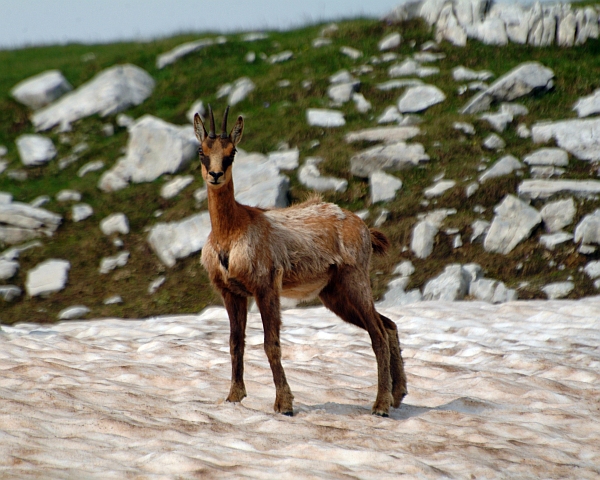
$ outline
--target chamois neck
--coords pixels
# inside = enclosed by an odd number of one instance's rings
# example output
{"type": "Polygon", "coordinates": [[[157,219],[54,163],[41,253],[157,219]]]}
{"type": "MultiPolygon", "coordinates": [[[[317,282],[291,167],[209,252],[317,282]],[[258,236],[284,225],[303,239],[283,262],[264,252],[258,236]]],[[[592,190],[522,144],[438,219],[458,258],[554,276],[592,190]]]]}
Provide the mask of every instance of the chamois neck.
{"type": "Polygon", "coordinates": [[[219,189],[214,189],[207,187],[208,199],[208,204],[213,236],[217,241],[224,243],[233,238],[243,229],[244,225],[242,218],[243,212],[241,206],[235,201],[233,181],[229,181],[226,185],[219,189]]]}

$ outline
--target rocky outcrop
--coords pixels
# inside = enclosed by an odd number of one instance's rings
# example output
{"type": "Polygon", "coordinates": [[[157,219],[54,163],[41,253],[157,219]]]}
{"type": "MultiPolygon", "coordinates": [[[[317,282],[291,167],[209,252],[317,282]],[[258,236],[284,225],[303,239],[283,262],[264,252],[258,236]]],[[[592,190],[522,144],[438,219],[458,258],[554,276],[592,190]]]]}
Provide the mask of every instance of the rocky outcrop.
{"type": "Polygon", "coordinates": [[[7,203],[0,203],[0,245],[5,244],[14,245],[39,237],[43,235],[50,236],[56,231],[62,220],[61,216],[43,209],[19,202],[9,202],[7,203]]]}
{"type": "Polygon", "coordinates": [[[20,82],[11,89],[11,96],[21,103],[32,109],[36,110],[45,106],[56,100],[64,94],[72,90],[72,87],[59,70],[50,70],[31,77],[20,82]]]}
{"type": "Polygon", "coordinates": [[[70,268],[70,262],[65,260],[53,259],[44,261],[28,271],[25,286],[27,292],[29,296],[43,296],[60,291],[65,288],[68,276],[68,272],[70,268]]]}
{"type": "Polygon", "coordinates": [[[20,136],[15,140],[21,161],[26,166],[38,166],[46,163],[56,156],[57,152],[55,147],[51,139],[38,134],[25,134],[20,136]]]}
{"type": "Polygon", "coordinates": [[[555,122],[547,122],[534,124],[532,128],[532,140],[536,143],[545,143],[555,139],[558,146],[562,148],[581,160],[586,160],[596,162],[600,161],[600,118],[590,118],[592,119],[574,120],[566,120],[555,122]]]}
{"type": "Polygon", "coordinates": [[[151,76],[144,70],[134,65],[118,65],[107,69],[97,75],[92,79],[75,90],[65,95],[57,101],[35,112],[31,118],[33,124],[36,130],[40,131],[47,130],[57,125],[63,130],[70,130],[70,124],[82,118],[97,114],[103,117],[109,115],[115,114],[131,106],[141,104],[153,91],[155,83],[151,76]]]}
{"type": "Polygon", "coordinates": [[[430,156],[426,154],[423,146],[417,143],[413,144],[408,144],[404,142],[398,142],[396,143],[388,144],[371,147],[356,154],[351,158],[351,173],[356,176],[366,178],[372,173],[378,170],[387,171],[398,171],[415,166],[429,161],[430,156]]]}

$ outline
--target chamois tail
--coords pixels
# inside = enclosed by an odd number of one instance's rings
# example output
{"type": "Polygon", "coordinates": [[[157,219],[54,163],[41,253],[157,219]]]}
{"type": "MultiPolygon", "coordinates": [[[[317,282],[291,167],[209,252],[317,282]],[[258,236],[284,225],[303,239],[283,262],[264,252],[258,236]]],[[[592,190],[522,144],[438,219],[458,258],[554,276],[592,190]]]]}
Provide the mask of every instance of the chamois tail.
{"type": "Polygon", "coordinates": [[[388,239],[385,234],[378,230],[374,229],[369,229],[371,237],[371,241],[372,247],[374,254],[379,255],[383,255],[388,251],[390,244],[388,239]]]}

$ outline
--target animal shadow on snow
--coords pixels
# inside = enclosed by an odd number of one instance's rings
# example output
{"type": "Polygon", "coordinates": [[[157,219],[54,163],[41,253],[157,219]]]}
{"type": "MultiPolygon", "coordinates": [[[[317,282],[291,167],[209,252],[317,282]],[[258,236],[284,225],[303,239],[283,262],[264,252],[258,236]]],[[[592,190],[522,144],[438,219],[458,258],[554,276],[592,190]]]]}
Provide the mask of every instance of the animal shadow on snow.
{"type": "MultiPolygon", "coordinates": [[[[482,414],[488,410],[500,408],[500,406],[487,402],[481,400],[468,397],[461,397],[442,405],[435,407],[428,407],[412,405],[403,402],[399,408],[390,410],[389,418],[396,420],[406,420],[410,418],[417,417],[432,411],[451,411],[464,414],[473,415],[478,415],[482,414]]],[[[335,415],[351,416],[371,414],[371,407],[368,405],[344,404],[331,402],[321,404],[313,405],[298,404],[296,414],[320,412],[335,415]]]]}

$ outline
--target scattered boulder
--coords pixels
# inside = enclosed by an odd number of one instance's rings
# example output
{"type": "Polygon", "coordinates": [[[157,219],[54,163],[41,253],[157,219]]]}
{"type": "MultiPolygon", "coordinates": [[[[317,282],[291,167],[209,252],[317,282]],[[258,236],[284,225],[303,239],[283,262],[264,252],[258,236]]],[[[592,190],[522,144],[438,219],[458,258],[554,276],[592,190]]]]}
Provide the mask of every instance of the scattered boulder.
{"type": "Polygon", "coordinates": [[[19,263],[13,260],[9,260],[0,258],[0,281],[8,280],[14,276],[17,272],[19,268],[19,263]]]}
{"type": "Polygon", "coordinates": [[[596,89],[594,93],[577,101],[572,110],[576,110],[579,117],[586,117],[591,115],[600,114],[600,89],[596,89]]]}
{"type": "Polygon", "coordinates": [[[515,171],[521,170],[523,166],[519,160],[515,157],[511,155],[506,155],[499,160],[489,169],[484,172],[479,178],[479,182],[483,183],[490,179],[508,175],[515,171]]]}
{"type": "Polygon", "coordinates": [[[307,109],[306,114],[307,121],[310,126],[317,126],[329,128],[342,126],[346,123],[342,112],[336,110],[322,109],[307,109]]]}
{"type": "Polygon", "coordinates": [[[207,113],[205,108],[204,103],[201,99],[197,99],[191,106],[186,113],[186,117],[189,122],[193,124],[195,114],[197,113],[204,119],[205,114],[207,113]]]}
{"type": "Polygon", "coordinates": [[[478,300],[496,304],[515,300],[519,297],[515,289],[508,289],[504,283],[496,280],[481,278],[471,281],[469,288],[469,295],[478,300]]]}
{"type": "Polygon", "coordinates": [[[101,170],[105,165],[103,161],[102,160],[98,160],[96,161],[88,162],[79,169],[77,173],[77,176],[81,178],[85,176],[88,173],[95,171],[101,170]]]}
{"type": "Polygon", "coordinates": [[[379,51],[384,51],[396,48],[400,45],[401,41],[401,36],[397,31],[386,36],[378,43],[378,47],[379,51]]]}
{"type": "Polygon", "coordinates": [[[124,251],[114,256],[102,258],[99,269],[99,274],[106,274],[118,267],[124,267],[128,262],[130,255],[129,251],[124,251]]]}
{"type": "Polygon", "coordinates": [[[280,174],[278,167],[263,154],[249,154],[239,151],[237,155],[233,171],[233,179],[235,186],[235,196],[240,203],[263,208],[285,207],[288,205],[289,177],[280,174]]]}
{"type": "Polygon", "coordinates": [[[363,56],[363,53],[360,51],[351,47],[346,46],[342,46],[340,49],[340,53],[351,58],[351,59],[356,60],[363,56]]]}
{"type": "Polygon", "coordinates": [[[35,166],[45,164],[55,157],[57,152],[52,140],[41,135],[33,134],[25,134],[20,136],[15,140],[21,161],[26,166],[35,166]]]}
{"type": "Polygon", "coordinates": [[[293,170],[299,167],[299,149],[294,147],[293,149],[289,149],[272,152],[268,153],[268,161],[273,162],[278,169],[289,170],[293,170]]]}
{"type": "Polygon", "coordinates": [[[584,270],[585,274],[591,279],[593,280],[599,278],[600,278],[600,261],[590,261],[585,265],[584,270]]]}
{"type": "Polygon", "coordinates": [[[216,42],[211,38],[206,38],[182,44],[165,53],[158,55],[156,59],[156,68],[161,69],[175,62],[184,56],[214,44],[216,42]]]}
{"type": "Polygon", "coordinates": [[[163,285],[166,280],[166,276],[160,276],[151,282],[148,288],[148,294],[153,294],[163,285]]]}
{"type": "Polygon", "coordinates": [[[49,259],[39,264],[35,267],[28,271],[25,286],[28,295],[32,297],[35,296],[46,295],[57,292],[65,288],[68,276],[68,272],[70,268],[70,262],[65,260],[53,259],[49,259]]]}
{"type": "Polygon", "coordinates": [[[524,180],[518,187],[518,195],[523,198],[532,200],[537,199],[548,199],[558,195],[574,195],[578,197],[591,198],[600,194],[600,181],[596,180],[524,180]]]}
{"type": "Polygon", "coordinates": [[[596,209],[592,214],[585,215],[576,227],[574,234],[574,242],[584,245],[591,245],[593,244],[600,245],[600,209],[596,209]]]}
{"type": "Polygon", "coordinates": [[[41,108],[54,101],[73,88],[59,70],[51,70],[39,74],[24,80],[15,85],[11,91],[11,96],[16,100],[34,110],[41,108]]]}
{"type": "Polygon", "coordinates": [[[322,162],[322,159],[318,157],[307,157],[304,165],[298,170],[298,180],[307,188],[320,192],[329,191],[344,192],[347,188],[348,183],[347,180],[333,177],[322,176],[318,168],[318,164],[322,162]]]}
{"type": "Polygon", "coordinates": [[[130,137],[128,142],[126,155],[119,160],[114,167],[104,173],[99,180],[98,187],[105,192],[123,189],[130,181],[136,183],[149,182],[153,181],[165,173],[175,173],[185,167],[196,154],[198,143],[191,125],[187,125],[182,127],[171,124],[150,115],[144,115],[129,128],[130,137]]]}
{"type": "Polygon", "coordinates": [[[168,182],[164,184],[161,188],[160,194],[162,198],[169,199],[173,198],[177,195],[194,181],[194,177],[191,175],[186,175],[184,176],[177,176],[168,182]]]}
{"type": "Polygon", "coordinates": [[[56,200],[61,203],[65,202],[76,201],[80,201],[82,197],[80,192],[74,190],[68,189],[64,189],[59,191],[56,196],[56,200]]]}
{"type": "Polygon", "coordinates": [[[380,308],[386,308],[405,305],[422,301],[422,294],[418,289],[414,289],[407,292],[405,290],[409,279],[405,277],[401,277],[393,280],[388,285],[388,289],[384,295],[383,300],[376,305],[380,308]]]}
{"type": "Polygon", "coordinates": [[[256,87],[254,83],[250,78],[246,77],[238,78],[231,87],[228,98],[228,105],[232,106],[244,100],[256,87]]]}
{"type": "Polygon", "coordinates": [[[129,233],[129,224],[128,219],[124,213],[114,213],[103,219],[100,223],[100,228],[103,234],[108,236],[116,233],[127,234],[129,233]]]}
{"type": "Polygon", "coordinates": [[[21,243],[43,235],[51,236],[55,232],[62,220],[61,216],[44,209],[18,202],[13,202],[9,203],[0,203],[0,244],[7,244],[12,245],[21,243]]]}
{"type": "Polygon", "coordinates": [[[543,148],[535,151],[524,157],[523,161],[531,166],[567,166],[569,162],[568,155],[565,150],[558,148],[543,148]]]}
{"type": "Polygon", "coordinates": [[[485,81],[490,79],[494,77],[494,74],[492,72],[484,70],[479,71],[475,71],[467,68],[463,66],[457,66],[452,71],[452,75],[455,81],[471,81],[475,80],[480,81],[485,81]]]}
{"type": "Polygon", "coordinates": [[[403,261],[397,265],[392,273],[394,275],[400,275],[403,277],[407,277],[411,276],[415,271],[415,268],[413,264],[410,260],[405,260],[403,261]]]}
{"type": "Polygon", "coordinates": [[[447,191],[453,188],[457,183],[453,180],[440,180],[430,187],[424,190],[425,197],[430,198],[437,197],[443,195],[447,191]]]}
{"type": "Polygon", "coordinates": [[[483,241],[489,230],[491,223],[485,220],[476,220],[471,224],[472,234],[469,242],[473,243],[479,241],[483,241]]]}
{"type": "Polygon", "coordinates": [[[463,300],[468,291],[471,277],[470,273],[459,264],[453,264],[445,267],[444,271],[438,276],[428,281],[425,285],[423,291],[423,300],[428,301],[432,300],[449,301],[463,300]]]}
{"type": "Polygon", "coordinates": [[[540,243],[547,249],[552,251],[557,246],[566,242],[573,240],[573,234],[566,232],[559,231],[559,232],[549,234],[540,236],[540,243]]]}
{"type": "Polygon", "coordinates": [[[574,283],[570,281],[564,282],[557,282],[549,284],[543,287],[542,290],[547,296],[549,300],[553,300],[567,297],[574,289],[574,283]]]}
{"type": "Polygon", "coordinates": [[[93,213],[93,209],[90,205],[86,204],[77,204],[72,206],[72,220],[75,222],[79,222],[90,217],[93,213]]]}
{"type": "Polygon", "coordinates": [[[569,198],[563,200],[547,203],[540,212],[546,229],[549,233],[558,232],[572,223],[577,211],[573,198],[569,198]]]}
{"type": "Polygon", "coordinates": [[[501,203],[494,208],[496,214],[484,241],[484,250],[499,253],[506,255],[512,251],[520,242],[529,237],[532,231],[537,225],[541,223],[542,218],[539,212],[513,195],[507,195],[501,203]]]}
{"type": "Polygon", "coordinates": [[[389,201],[394,199],[398,190],[402,187],[402,181],[398,178],[380,171],[374,171],[369,177],[369,181],[371,196],[371,202],[374,203],[382,201],[389,201]]]}
{"type": "Polygon", "coordinates": [[[384,127],[370,128],[346,134],[345,139],[347,143],[359,142],[364,141],[375,142],[394,143],[407,140],[413,138],[421,133],[419,128],[415,126],[398,126],[396,127],[384,127]]]}
{"type": "Polygon", "coordinates": [[[403,88],[424,85],[424,81],[417,79],[403,79],[399,80],[392,80],[375,85],[377,89],[383,91],[388,91],[403,88]]]}
{"type": "Polygon", "coordinates": [[[498,135],[492,133],[484,139],[483,145],[486,149],[493,150],[499,150],[505,148],[506,144],[504,140],[498,135]]]}
{"type": "Polygon", "coordinates": [[[293,58],[293,52],[289,50],[286,50],[286,51],[279,52],[281,53],[271,55],[268,59],[268,62],[272,64],[285,62],[293,58]]]}
{"type": "Polygon", "coordinates": [[[64,309],[59,312],[58,317],[59,320],[68,320],[79,319],[85,317],[91,310],[87,307],[83,305],[76,305],[64,309]]]}
{"type": "Polygon", "coordinates": [[[474,127],[472,124],[464,122],[454,122],[453,124],[453,128],[462,132],[468,135],[474,135],[476,132],[474,127]]]}
{"type": "Polygon", "coordinates": [[[423,111],[432,106],[445,100],[446,98],[445,94],[438,88],[432,85],[421,85],[423,86],[409,87],[398,101],[398,110],[402,113],[414,113],[423,111]]]}
{"type": "Polygon", "coordinates": [[[441,209],[430,212],[419,218],[419,221],[413,229],[410,248],[418,258],[427,258],[433,252],[434,240],[442,223],[448,215],[456,213],[456,210],[447,210],[441,209]]]}
{"type": "Polygon", "coordinates": [[[426,154],[422,145],[417,143],[413,144],[408,144],[404,142],[397,142],[397,143],[375,146],[362,151],[352,156],[351,161],[351,173],[356,176],[366,178],[372,173],[378,170],[387,171],[397,171],[424,163],[428,161],[430,157],[426,154]]]}
{"type": "Polygon", "coordinates": [[[469,114],[478,113],[487,110],[493,101],[510,101],[541,90],[546,91],[553,87],[554,72],[537,62],[527,62],[518,66],[494,82],[489,88],[473,97],[462,109],[460,113],[469,114]]]}
{"type": "Polygon", "coordinates": [[[402,114],[400,114],[396,106],[388,106],[384,111],[377,119],[377,123],[380,124],[392,123],[396,123],[402,120],[402,114]]]}
{"type": "Polygon", "coordinates": [[[177,259],[184,258],[193,253],[200,251],[203,247],[211,230],[211,226],[210,217],[208,212],[203,212],[198,214],[190,216],[179,222],[159,223],[153,226],[150,231],[147,240],[151,247],[158,257],[166,266],[171,267],[175,265],[177,259]]]}
{"type": "Polygon", "coordinates": [[[433,75],[439,73],[439,68],[435,67],[425,67],[415,60],[408,58],[403,63],[391,66],[388,70],[388,75],[393,78],[398,77],[416,76],[421,78],[433,75]]]}
{"type": "Polygon", "coordinates": [[[10,302],[22,295],[22,290],[18,287],[14,285],[0,285],[0,298],[7,302],[10,302]]]}
{"type": "Polygon", "coordinates": [[[117,113],[131,106],[141,104],[153,91],[155,83],[151,76],[141,68],[133,65],[119,65],[107,69],[101,72],[92,79],[74,91],[65,95],[55,102],[39,110],[33,114],[31,120],[36,130],[41,131],[49,129],[59,124],[62,130],[70,129],[70,124],[82,118],[97,114],[103,117],[117,113]]]}
{"type": "Polygon", "coordinates": [[[533,125],[532,130],[532,140],[536,143],[544,143],[554,139],[558,146],[566,150],[580,160],[600,161],[600,118],[590,118],[592,119],[574,120],[567,120],[555,122],[544,122],[533,125]]]}

